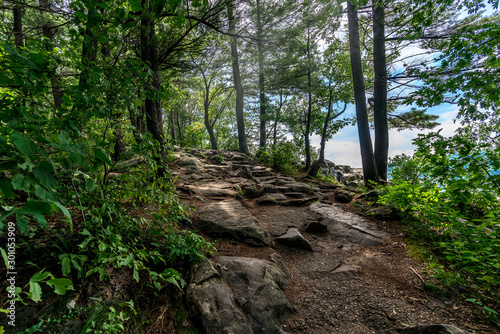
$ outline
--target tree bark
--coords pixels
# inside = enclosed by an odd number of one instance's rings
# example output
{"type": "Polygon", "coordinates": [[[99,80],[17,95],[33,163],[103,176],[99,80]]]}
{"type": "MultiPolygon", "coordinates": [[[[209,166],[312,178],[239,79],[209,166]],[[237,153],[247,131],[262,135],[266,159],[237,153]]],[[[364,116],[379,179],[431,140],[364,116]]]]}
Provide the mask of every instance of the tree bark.
{"type": "Polygon", "coordinates": [[[115,125],[114,134],[115,132],[115,140],[113,156],[112,155],[113,161],[119,161],[126,149],[125,141],[124,140],[124,136],[121,124],[118,120],[115,125]]]}
{"type": "Polygon", "coordinates": [[[170,117],[171,135],[172,141],[176,142],[177,141],[176,126],[175,121],[173,108],[172,110],[171,108],[170,113],[170,117]]]}
{"type": "Polygon", "coordinates": [[[264,58],[262,40],[263,38],[262,33],[263,31],[261,17],[262,13],[261,12],[260,0],[256,0],[257,14],[257,45],[258,59],[259,81],[259,89],[260,111],[260,135],[259,148],[265,148],[267,139],[266,136],[266,103],[265,88],[264,65],[264,58]]]}
{"type": "Polygon", "coordinates": [[[161,83],[159,73],[159,65],[157,45],[155,30],[155,23],[153,18],[151,5],[146,6],[143,0],[143,13],[141,21],[141,59],[146,67],[147,65],[152,74],[146,83],[144,88],[145,94],[145,109],[147,130],[151,133],[154,140],[159,141],[160,157],[156,159],[158,166],[157,172],[159,177],[164,177],[166,173],[166,154],[164,146],[165,142],[164,135],[161,102],[159,95],[161,83]]]}
{"type": "Polygon", "coordinates": [[[209,110],[210,102],[208,96],[208,90],[206,91],[207,97],[205,97],[204,106],[204,123],[210,138],[211,148],[214,150],[218,150],[218,147],[216,138],[214,134],[213,127],[213,126],[210,121],[209,114],[209,110]]]}
{"type": "Polygon", "coordinates": [[[365,185],[370,186],[370,181],[378,183],[378,176],[375,161],[370,133],[365,93],[365,89],[363,75],[359,37],[359,29],[357,11],[355,6],[348,1],[347,3],[349,32],[350,54],[351,65],[357,122],[361,153],[365,185]]]}
{"type": "Polygon", "coordinates": [[[13,8],[13,28],[14,40],[16,47],[20,48],[24,46],[23,30],[22,21],[23,14],[22,9],[17,3],[13,8]]]}
{"type": "MultiPolygon", "coordinates": [[[[231,37],[231,49],[232,59],[233,77],[236,93],[236,111],[238,135],[239,147],[239,151],[245,154],[249,154],[246,138],[244,119],[244,94],[242,85],[241,80],[239,64],[237,45],[237,37],[231,37]]],[[[236,22],[234,17],[233,10],[234,4],[232,0],[228,6],[229,31],[233,34],[235,33],[236,22]]]]}
{"type": "Polygon", "coordinates": [[[308,67],[307,71],[308,85],[308,107],[306,119],[305,139],[305,143],[306,165],[305,167],[307,171],[311,165],[310,142],[310,129],[312,113],[312,91],[311,68],[310,45],[310,31],[308,26],[307,43],[307,47],[308,67]]]}
{"type": "Polygon", "coordinates": [[[387,169],[389,142],[388,124],[387,115],[387,71],[386,64],[385,37],[384,8],[382,0],[373,0],[373,42],[374,64],[374,116],[375,138],[375,160],[379,176],[386,181],[387,178],[387,169]]]}

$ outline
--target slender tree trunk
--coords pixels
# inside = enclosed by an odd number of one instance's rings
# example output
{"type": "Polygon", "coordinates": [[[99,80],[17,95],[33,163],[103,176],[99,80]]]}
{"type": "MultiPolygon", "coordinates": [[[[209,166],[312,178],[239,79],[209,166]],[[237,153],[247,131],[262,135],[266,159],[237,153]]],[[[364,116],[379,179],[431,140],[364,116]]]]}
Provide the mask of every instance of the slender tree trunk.
{"type": "Polygon", "coordinates": [[[172,141],[177,141],[176,127],[175,123],[174,114],[174,112],[172,108],[170,111],[170,117],[171,135],[172,141]]]}
{"type": "Polygon", "coordinates": [[[275,149],[277,142],[277,127],[280,119],[281,111],[283,104],[283,94],[281,88],[280,91],[280,101],[278,110],[277,110],[274,124],[273,135],[273,149],[275,149]]]}
{"type": "Polygon", "coordinates": [[[373,42],[374,64],[374,115],[375,137],[375,160],[379,176],[386,181],[387,178],[387,169],[389,142],[388,124],[387,115],[387,74],[386,63],[385,40],[384,8],[382,0],[373,0],[373,42]]]}
{"type": "MultiPolygon", "coordinates": [[[[46,50],[50,52],[53,48],[54,38],[55,33],[48,19],[44,12],[43,17],[42,33],[46,38],[45,46],[46,50]]],[[[60,86],[62,86],[60,77],[55,76],[50,79],[51,81],[53,99],[55,108],[59,110],[62,108],[62,99],[63,93],[60,86]]],[[[50,0],[40,0],[39,5],[42,9],[46,11],[50,11],[50,0]]]]}
{"type": "Polygon", "coordinates": [[[144,89],[146,93],[145,105],[146,123],[148,131],[151,133],[154,140],[158,141],[160,148],[160,156],[157,160],[158,168],[157,172],[160,177],[165,176],[166,172],[165,164],[166,160],[165,143],[163,125],[163,119],[161,105],[161,101],[157,94],[160,92],[161,85],[159,73],[159,65],[157,45],[155,30],[155,23],[153,18],[151,5],[145,5],[145,1],[143,0],[143,13],[141,21],[141,58],[145,66],[148,66],[152,74],[145,85],[144,89]]]}
{"type": "Polygon", "coordinates": [[[180,113],[176,113],[176,118],[178,130],[178,137],[180,142],[183,142],[184,139],[182,129],[180,113]]]}
{"type": "Polygon", "coordinates": [[[308,26],[307,45],[308,68],[307,72],[308,84],[308,107],[306,120],[305,139],[306,166],[305,167],[307,171],[311,165],[310,142],[310,131],[312,112],[312,91],[311,68],[310,45],[310,30],[308,26]]]}
{"type": "Polygon", "coordinates": [[[129,118],[131,123],[134,128],[132,131],[137,144],[141,143],[140,135],[145,133],[145,124],[144,107],[141,106],[136,109],[129,109],[129,118]]]}
{"type": "Polygon", "coordinates": [[[118,162],[125,151],[126,150],[125,139],[122,128],[121,124],[118,120],[115,125],[114,134],[115,132],[115,140],[113,156],[113,160],[118,162]]]}
{"type": "Polygon", "coordinates": [[[257,12],[257,45],[258,59],[259,81],[259,89],[260,111],[260,135],[259,148],[265,148],[267,139],[266,136],[266,103],[265,88],[264,65],[264,57],[262,41],[263,40],[262,31],[263,33],[261,17],[262,13],[261,14],[262,9],[260,5],[260,0],[256,0],[257,12]]]}
{"type": "Polygon", "coordinates": [[[209,108],[210,104],[206,97],[205,99],[204,104],[204,123],[206,127],[210,139],[211,147],[214,150],[218,150],[218,147],[216,138],[214,134],[213,127],[213,126],[210,121],[209,114],[209,108]]]}
{"type": "Polygon", "coordinates": [[[20,48],[24,46],[23,29],[22,21],[23,15],[22,7],[17,4],[13,6],[13,28],[14,40],[16,47],[20,48]]]}
{"type": "MultiPolygon", "coordinates": [[[[248,146],[247,146],[245,129],[244,118],[244,102],[243,89],[241,81],[240,70],[239,65],[237,45],[237,37],[231,37],[231,47],[233,75],[236,93],[236,105],[237,127],[238,131],[239,151],[245,154],[249,154],[248,146]]],[[[234,3],[232,1],[228,6],[229,31],[234,34],[235,30],[236,24],[233,12],[234,3]]]]}
{"type": "Polygon", "coordinates": [[[331,116],[332,106],[332,101],[333,91],[331,88],[331,81],[329,84],[329,92],[328,109],[326,117],[324,123],[321,136],[320,148],[320,152],[318,160],[314,162],[308,174],[315,177],[320,169],[321,164],[325,159],[325,155],[326,135],[331,116]]]}
{"type": "Polygon", "coordinates": [[[349,28],[350,57],[353,83],[358,131],[363,169],[365,185],[370,186],[370,181],[378,182],[378,177],[372,145],[371,139],[366,102],[365,93],[359,38],[359,29],[357,11],[355,6],[348,1],[347,4],[349,28]]]}

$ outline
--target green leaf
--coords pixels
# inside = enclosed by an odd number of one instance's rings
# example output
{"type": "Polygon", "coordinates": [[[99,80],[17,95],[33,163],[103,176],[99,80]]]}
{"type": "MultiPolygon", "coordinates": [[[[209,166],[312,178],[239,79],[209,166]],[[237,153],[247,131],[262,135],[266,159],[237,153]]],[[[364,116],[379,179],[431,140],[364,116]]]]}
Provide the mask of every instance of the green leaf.
{"type": "Polygon", "coordinates": [[[9,267],[8,258],[6,251],[2,248],[0,246],[0,252],[4,260],[7,270],[8,271],[9,271],[9,267]]]}
{"type": "Polygon", "coordinates": [[[86,187],[87,191],[91,192],[96,188],[96,184],[95,180],[90,178],[91,179],[87,179],[86,183],[86,187]]]}
{"type": "Polygon", "coordinates": [[[83,155],[71,152],[69,154],[70,159],[76,163],[80,165],[83,165],[84,161],[84,157],[83,155]]]}
{"type": "Polygon", "coordinates": [[[59,295],[64,295],[67,291],[68,290],[73,290],[73,284],[71,280],[66,278],[55,278],[46,282],[48,285],[54,287],[54,292],[59,295]]]}
{"type": "Polygon", "coordinates": [[[62,272],[63,276],[67,276],[70,274],[71,270],[71,263],[70,258],[68,254],[62,254],[66,256],[61,260],[62,272]]]}
{"type": "Polygon", "coordinates": [[[11,139],[14,144],[19,151],[24,155],[29,157],[33,157],[36,155],[36,151],[37,147],[33,141],[17,132],[11,135],[11,139]]]}
{"type": "Polygon", "coordinates": [[[34,168],[33,172],[36,177],[40,180],[40,182],[45,188],[50,189],[57,187],[58,183],[58,182],[53,176],[51,172],[53,171],[52,167],[49,163],[45,162],[41,162],[38,166],[34,168]]]}
{"type": "Polygon", "coordinates": [[[16,219],[18,226],[18,227],[21,233],[27,235],[29,232],[29,227],[28,229],[29,223],[22,215],[18,214],[16,215],[16,219]]]}
{"type": "Polygon", "coordinates": [[[139,0],[128,0],[130,6],[132,11],[137,12],[135,11],[140,11],[142,8],[141,1],[139,0]]]}
{"type": "Polygon", "coordinates": [[[110,166],[113,164],[108,156],[100,149],[96,149],[95,152],[96,158],[101,161],[105,163],[110,166]]]}
{"type": "Polygon", "coordinates": [[[29,189],[27,189],[29,184],[24,176],[24,175],[18,173],[18,174],[15,175],[11,182],[12,186],[15,190],[20,190],[29,191],[29,189]]]}
{"type": "Polygon", "coordinates": [[[73,230],[72,221],[71,215],[68,209],[61,204],[61,203],[57,201],[53,201],[52,203],[57,206],[66,217],[67,218],[67,222],[70,224],[70,228],[71,232],[73,230]]]}
{"type": "Polygon", "coordinates": [[[38,302],[41,300],[42,294],[42,290],[40,284],[36,283],[38,282],[32,282],[31,279],[29,283],[30,289],[30,297],[34,302],[38,302]]]}
{"type": "Polygon", "coordinates": [[[12,199],[14,196],[13,190],[10,179],[5,177],[2,177],[0,180],[0,190],[5,197],[9,199],[12,199]]]}
{"type": "Polygon", "coordinates": [[[51,274],[50,272],[46,272],[42,270],[42,271],[36,273],[30,278],[30,282],[38,282],[42,281],[51,276],[51,274]]]}

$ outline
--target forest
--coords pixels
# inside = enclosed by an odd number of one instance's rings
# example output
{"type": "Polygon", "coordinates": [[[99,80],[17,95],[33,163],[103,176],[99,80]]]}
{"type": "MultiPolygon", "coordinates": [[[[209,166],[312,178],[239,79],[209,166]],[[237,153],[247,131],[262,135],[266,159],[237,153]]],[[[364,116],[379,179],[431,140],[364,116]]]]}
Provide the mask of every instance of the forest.
{"type": "MultiPolygon", "coordinates": [[[[435,293],[456,293],[479,309],[493,328],[500,327],[500,18],[497,0],[427,0],[302,0],[3,0],[0,5],[0,248],[7,277],[18,268],[17,285],[3,280],[0,310],[8,316],[11,300],[19,307],[39,303],[72,293],[89,284],[107,279],[111,270],[125,269],[152,297],[166,292],[179,300],[187,281],[185,270],[191,262],[217,252],[215,245],[186,227],[190,210],[180,203],[169,166],[175,148],[240,152],[284,174],[315,178],[338,186],[338,179],[318,173],[329,154],[327,143],[345,127],[356,125],[363,171],[362,192],[377,191],[378,199],[369,204],[389,206],[397,213],[404,233],[426,265],[426,272],[435,293]],[[389,132],[415,129],[421,133],[413,141],[414,153],[390,157],[389,132]],[[427,109],[451,105],[456,110],[454,135],[444,136],[436,115],[427,109]],[[158,209],[147,219],[137,213],[151,204],[158,209]],[[312,136],[319,138],[319,146],[313,146],[312,136]]],[[[136,313],[147,301],[132,300],[95,303],[84,328],[90,333],[142,332],[136,313]]],[[[25,333],[42,332],[48,321],[41,320],[25,333]]]]}

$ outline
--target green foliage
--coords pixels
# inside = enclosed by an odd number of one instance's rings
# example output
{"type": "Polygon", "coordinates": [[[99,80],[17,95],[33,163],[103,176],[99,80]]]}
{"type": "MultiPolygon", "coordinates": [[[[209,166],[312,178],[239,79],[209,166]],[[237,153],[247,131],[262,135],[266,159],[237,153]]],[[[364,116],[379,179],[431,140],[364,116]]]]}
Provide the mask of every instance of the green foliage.
{"type": "MultiPolygon", "coordinates": [[[[455,137],[446,139],[435,135],[426,135],[415,141],[419,145],[415,158],[401,156],[392,160],[394,186],[390,186],[380,198],[379,202],[393,206],[405,212],[406,231],[414,239],[430,242],[433,255],[427,257],[429,273],[446,287],[468,287],[471,295],[494,308],[500,289],[500,279],[497,273],[500,268],[500,208],[497,200],[498,192],[495,185],[496,176],[487,171],[497,170],[498,149],[476,152],[466,145],[464,138],[455,137]]],[[[495,317],[495,309],[489,315],[495,317]]]]}
{"type": "Polygon", "coordinates": [[[297,153],[299,150],[293,143],[286,141],[288,142],[279,142],[274,148],[267,150],[261,150],[256,154],[261,162],[268,166],[276,169],[280,171],[292,174],[296,172],[295,164],[299,161],[297,153]]]}

